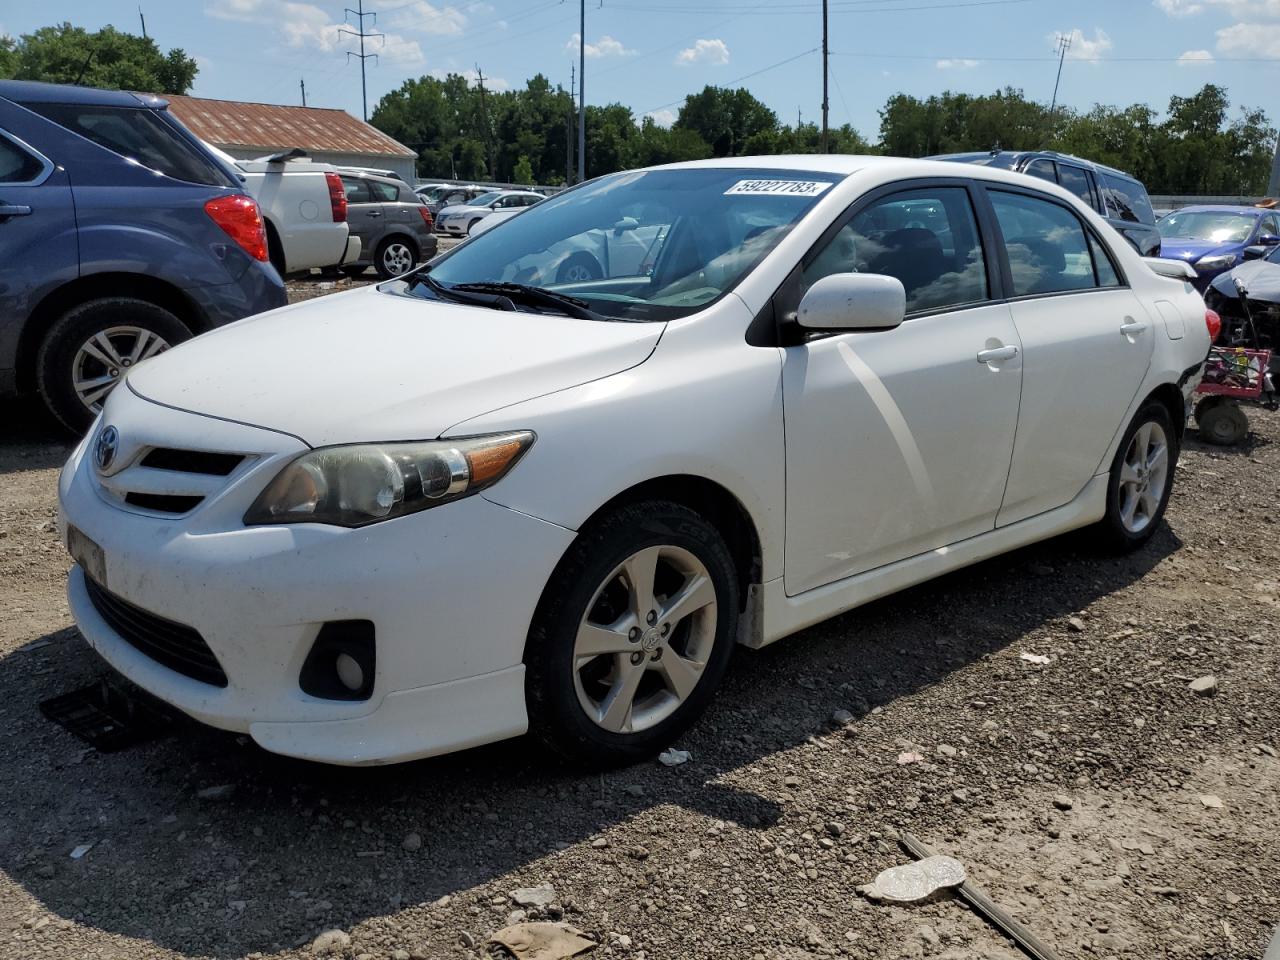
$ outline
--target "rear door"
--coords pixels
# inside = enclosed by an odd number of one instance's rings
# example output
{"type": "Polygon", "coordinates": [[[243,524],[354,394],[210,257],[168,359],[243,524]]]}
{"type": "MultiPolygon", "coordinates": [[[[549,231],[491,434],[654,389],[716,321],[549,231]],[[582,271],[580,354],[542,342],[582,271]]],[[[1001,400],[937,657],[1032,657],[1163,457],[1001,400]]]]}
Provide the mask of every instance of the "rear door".
{"type": "Polygon", "coordinates": [[[1023,351],[1023,375],[1017,431],[1007,487],[997,522],[1001,526],[1068,504],[1106,464],[1101,463],[1114,436],[1119,429],[1150,362],[1157,328],[1101,241],[1067,202],[1034,191],[1002,186],[987,188],[999,237],[1004,284],[1023,351]]]}
{"type": "Polygon", "coordinates": [[[72,195],[67,172],[18,135],[22,111],[0,99],[0,392],[10,392],[15,386],[15,359],[19,335],[34,306],[52,289],[75,278],[79,272],[78,241],[72,195]]]}
{"type": "Polygon", "coordinates": [[[347,218],[350,231],[361,238],[361,258],[367,260],[372,258],[375,247],[382,237],[384,230],[383,223],[384,215],[381,202],[375,199],[370,188],[370,181],[360,177],[344,174],[341,177],[348,203],[348,213],[347,218]]]}

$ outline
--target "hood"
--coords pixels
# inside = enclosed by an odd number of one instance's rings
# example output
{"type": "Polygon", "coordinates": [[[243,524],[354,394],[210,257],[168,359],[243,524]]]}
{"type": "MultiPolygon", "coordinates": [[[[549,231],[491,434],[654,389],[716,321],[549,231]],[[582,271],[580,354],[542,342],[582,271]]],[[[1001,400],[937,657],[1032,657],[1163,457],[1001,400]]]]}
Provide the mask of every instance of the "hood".
{"type": "Polygon", "coordinates": [[[389,293],[372,286],[269,312],[205,334],[139,366],[127,377],[131,390],[143,398],[193,412],[289,433],[314,446],[351,442],[432,439],[458,423],[508,405],[618,373],[643,362],[654,348],[666,324],[590,321],[437,302],[389,293]]]}
{"type": "Polygon", "coordinates": [[[1212,283],[1213,288],[1226,297],[1233,299],[1239,297],[1233,282],[1237,277],[1247,290],[1249,300],[1255,300],[1280,303],[1280,265],[1263,260],[1251,260],[1216,278],[1212,283]]]}
{"type": "Polygon", "coordinates": [[[1181,260],[1192,264],[1206,256],[1237,253],[1243,248],[1241,243],[1222,243],[1194,238],[1162,237],[1160,252],[1160,257],[1181,260]]]}

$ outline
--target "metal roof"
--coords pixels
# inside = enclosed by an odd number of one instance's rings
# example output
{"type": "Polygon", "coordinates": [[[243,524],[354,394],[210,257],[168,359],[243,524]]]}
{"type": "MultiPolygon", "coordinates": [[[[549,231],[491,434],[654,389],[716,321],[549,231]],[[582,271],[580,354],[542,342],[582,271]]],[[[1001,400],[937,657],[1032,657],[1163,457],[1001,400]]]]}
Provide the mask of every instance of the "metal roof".
{"type": "Polygon", "coordinates": [[[309,152],[325,152],[387,157],[417,157],[415,152],[372,126],[338,109],[278,105],[208,99],[177,95],[166,95],[171,111],[200,138],[221,147],[261,148],[264,153],[281,148],[298,147],[309,152]]]}

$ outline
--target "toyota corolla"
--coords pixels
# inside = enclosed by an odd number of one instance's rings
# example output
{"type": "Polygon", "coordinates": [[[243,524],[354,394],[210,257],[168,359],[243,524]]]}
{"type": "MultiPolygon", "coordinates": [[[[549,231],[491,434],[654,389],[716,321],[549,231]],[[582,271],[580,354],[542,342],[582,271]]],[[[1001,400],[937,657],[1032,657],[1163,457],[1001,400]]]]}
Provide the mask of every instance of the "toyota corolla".
{"type": "Polygon", "coordinates": [[[346,765],[402,761],[532,732],[563,754],[595,765],[636,760],[672,741],[705,710],[737,644],[758,648],[876,597],[1063,531],[1092,525],[1115,548],[1138,548],[1158,529],[1170,493],[1186,409],[1216,322],[1177,264],[1147,263],[1090,209],[1060,187],[994,169],[922,161],[836,156],[716,160],[609,175],[554,197],[403,278],[260,315],[195,339],[132,369],[60,476],[71,608],[87,642],[121,674],[200,721],[248,735],[268,751],[346,765]],[[564,278],[563,260],[590,245],[600,270],[564,278]]]}

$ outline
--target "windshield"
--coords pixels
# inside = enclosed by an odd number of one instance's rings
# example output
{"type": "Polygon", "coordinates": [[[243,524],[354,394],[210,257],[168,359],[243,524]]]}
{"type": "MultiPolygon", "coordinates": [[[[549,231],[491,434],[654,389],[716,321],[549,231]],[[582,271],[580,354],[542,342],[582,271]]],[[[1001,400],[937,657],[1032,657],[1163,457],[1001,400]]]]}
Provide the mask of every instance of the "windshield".
{"type": "Polygon", "coordinates": [[[481,206],[487,205],[498,199],[501,194],[498,192],[490,192],[478,196],[466,201],[466,205],[481,206]]]}
{"type": "MultiPolygon", "coordinates": [[[[603,317],[633,320],[668,320],[698,311],[731,290],[815,204],[838,176],[802,171],[700,168],[635,171],[608,176],[542,201],[496,229],[474,237],[425,269],[434,281],[446,285],[504,282],[541,287],[577,298],[603,317]]],[[[433,296],[426,283],[413,283],[412,294],[433,296]]]]}
{"type": "Polygon", "coordinates": [[[1235,243],[1244,242],[1252,231],[1257,218],[1253,215],[1216,211],[1198,211],[1194,212],[1175,212],[1161,219],[1157,226],[1163,238],[1188,238],[1209,241],[1216,243],[1235,243]]]}

